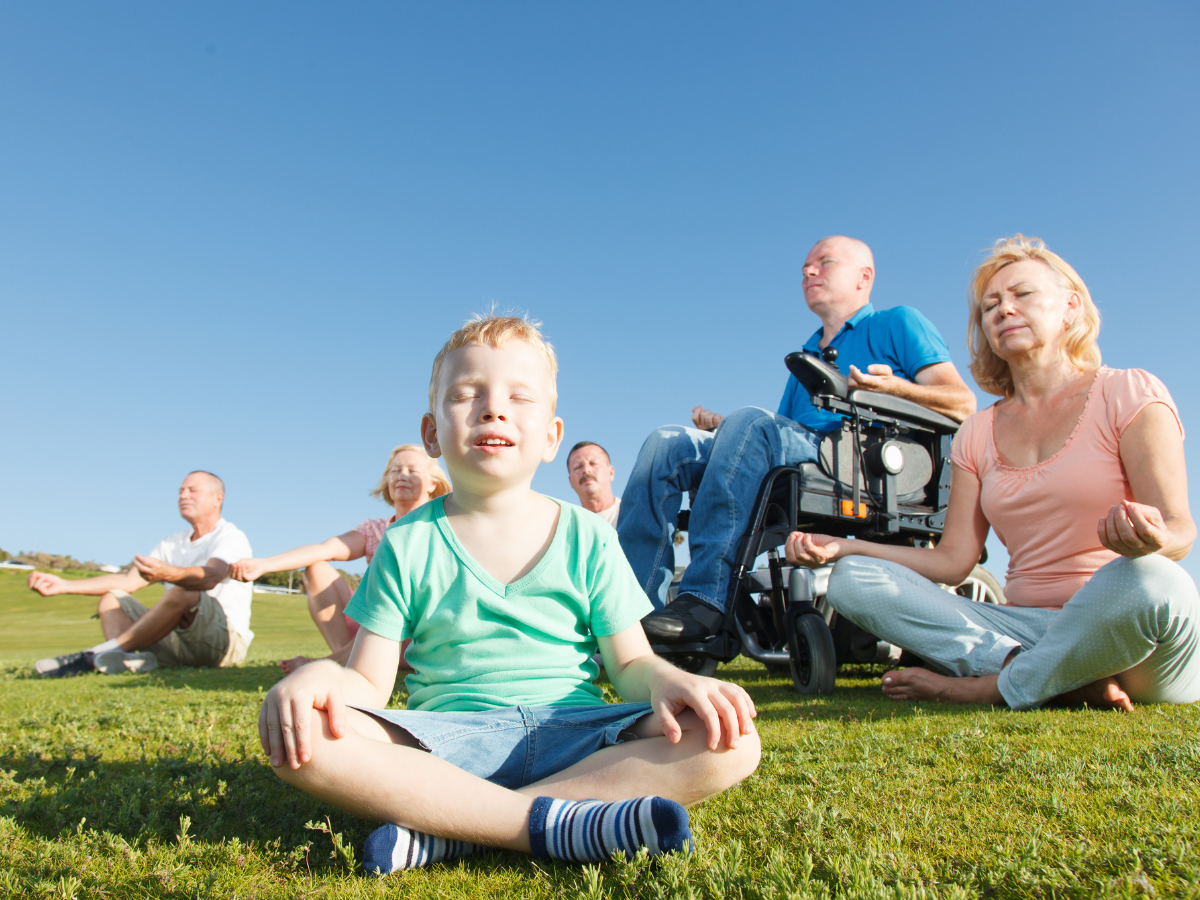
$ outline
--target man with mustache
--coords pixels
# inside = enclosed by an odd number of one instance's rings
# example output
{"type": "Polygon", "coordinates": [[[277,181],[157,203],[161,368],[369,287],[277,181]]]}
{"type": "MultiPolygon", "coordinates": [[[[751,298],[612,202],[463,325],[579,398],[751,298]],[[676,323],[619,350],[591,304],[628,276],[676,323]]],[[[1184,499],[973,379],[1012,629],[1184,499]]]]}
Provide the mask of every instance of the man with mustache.
{"type": "Polygon", "coordinates": [[[580,504],[586,509],[599,515],[614,528],[616,528],[621,501],[612,493],[612,484],[615,474],[615,470],[605,449],[592,441],[581,441],[572,448],[567,458],[570,485],[580,498],[580,504]]]}

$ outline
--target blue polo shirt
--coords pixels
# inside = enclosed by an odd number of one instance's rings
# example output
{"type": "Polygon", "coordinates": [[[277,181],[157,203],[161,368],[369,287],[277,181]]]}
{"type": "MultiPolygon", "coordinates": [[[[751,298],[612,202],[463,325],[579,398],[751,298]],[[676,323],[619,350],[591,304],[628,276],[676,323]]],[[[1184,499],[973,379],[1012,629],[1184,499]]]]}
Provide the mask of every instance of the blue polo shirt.
{"type": "MultiPolygon", "coordinates": [[[[890,366],[894,373],[912,382],[919,370],[933,364],[952,361],[948,348],[934,325],[916,309],[902,305],[877,312],[869,302],[847,322],[829,344],[838,350],[837,366],[848,376],[851,364],[865,372],[868,365],[882,363],[890,366]]],[[[790,375],[777,413],[821,433],[840,427],[840,417],[812,405],[809,395],[794,376],[790,375]]],[[[819,342],[824,329],[818,328],[802,347],[806,350],[820,354],[819,342]]]]}

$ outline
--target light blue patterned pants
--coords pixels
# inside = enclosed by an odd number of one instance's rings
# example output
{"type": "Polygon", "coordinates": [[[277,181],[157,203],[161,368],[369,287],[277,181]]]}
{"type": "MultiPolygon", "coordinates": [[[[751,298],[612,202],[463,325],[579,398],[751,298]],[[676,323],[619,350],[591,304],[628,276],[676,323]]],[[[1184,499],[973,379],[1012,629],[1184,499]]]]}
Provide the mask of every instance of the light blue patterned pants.
{"type": "Polygon", "coordinates": [[[905,648],[954,676],[999,675],[998,688],[1010,708],[1021,710],[1036,708],[1054,697],[1112,675],[1135,703],[1189,703],[1200,699],[1200,602],[1195,583],[1178,564],[1158,554],[1137,558],[1118,558],[1101,567],[1061,610],[977,603],[953,595],[900,564],[856,556],[839,559],[829,580],[828,601],[839,614],[882,639],[905,648]],[[1003,662],[1015,648],[1019,651],[1007,667],[1003,662]]]}

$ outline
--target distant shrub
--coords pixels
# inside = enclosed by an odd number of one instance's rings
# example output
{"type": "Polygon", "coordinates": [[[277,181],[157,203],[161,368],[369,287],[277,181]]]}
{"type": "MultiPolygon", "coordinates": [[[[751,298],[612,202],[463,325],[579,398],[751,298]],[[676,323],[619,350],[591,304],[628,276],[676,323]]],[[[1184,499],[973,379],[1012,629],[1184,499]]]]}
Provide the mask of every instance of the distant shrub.
{"type": "Polygon", "coordinates": [[[8,561],[11,557],[11,555],[2,549],[0,549],[0,562],[8,561]]]}
{"type": "Polygon", "coordinates": [[[92,561],[79,561],[69,555],[59,555],[40,552],[32,552],[22,551],[13,559],[41,568],[50,568],[58,570],[70,570],[99,572],[103,571],[100,564],[92,561]]]}
{"type": "Polygon", "coordinates": [[[256,579],[256,583],[281,587],[292,587],[298,590],[303,590],[303,583],[302,578],[303,570],[293,570],[266,574],[256,579]]]}
{"type": "MultiPolygon", "coordinates": [[[[304,590],[302,575],[304,570],[286,571],[266,574],[257,579],[257,583],[283,587],[291,587],[297,590],[304,590]]],[[[352,591],[356,589],[361,577],[351,574],[339,569],[335,569],[345,579],[352,591]]]]}

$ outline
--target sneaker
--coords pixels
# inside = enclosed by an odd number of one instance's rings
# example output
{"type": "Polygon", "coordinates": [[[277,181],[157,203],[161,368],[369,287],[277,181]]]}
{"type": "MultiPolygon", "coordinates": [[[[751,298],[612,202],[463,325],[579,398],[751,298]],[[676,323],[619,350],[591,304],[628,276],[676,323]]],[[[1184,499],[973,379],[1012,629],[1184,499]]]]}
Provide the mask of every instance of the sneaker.
{"type": "Polygon", "coordinates": [[[674,643],[700,641],[716,635],[721,626],[724,614],[689,594],[681,594],[669,605],[646,616],[641,621],[647,637],[652,641],[674,643]]]}
{"type": "Polygon", "coordinates": [[[156,668],[158,664],[157,659],[153,652],[147,651],[132,652],[124,651],[118,648],[100,653],[95,656],[93,664],[95,669],[103,674],[122,674],[128,672],[147,672],[156,668]]]}
{"type": "Polygon", "coordinates": [[[35,672],[41,677],[58,678],[85,674],[94,670],[94,654],[89,649],[75,653],[38,660],[34,666],[35,672]]]}

